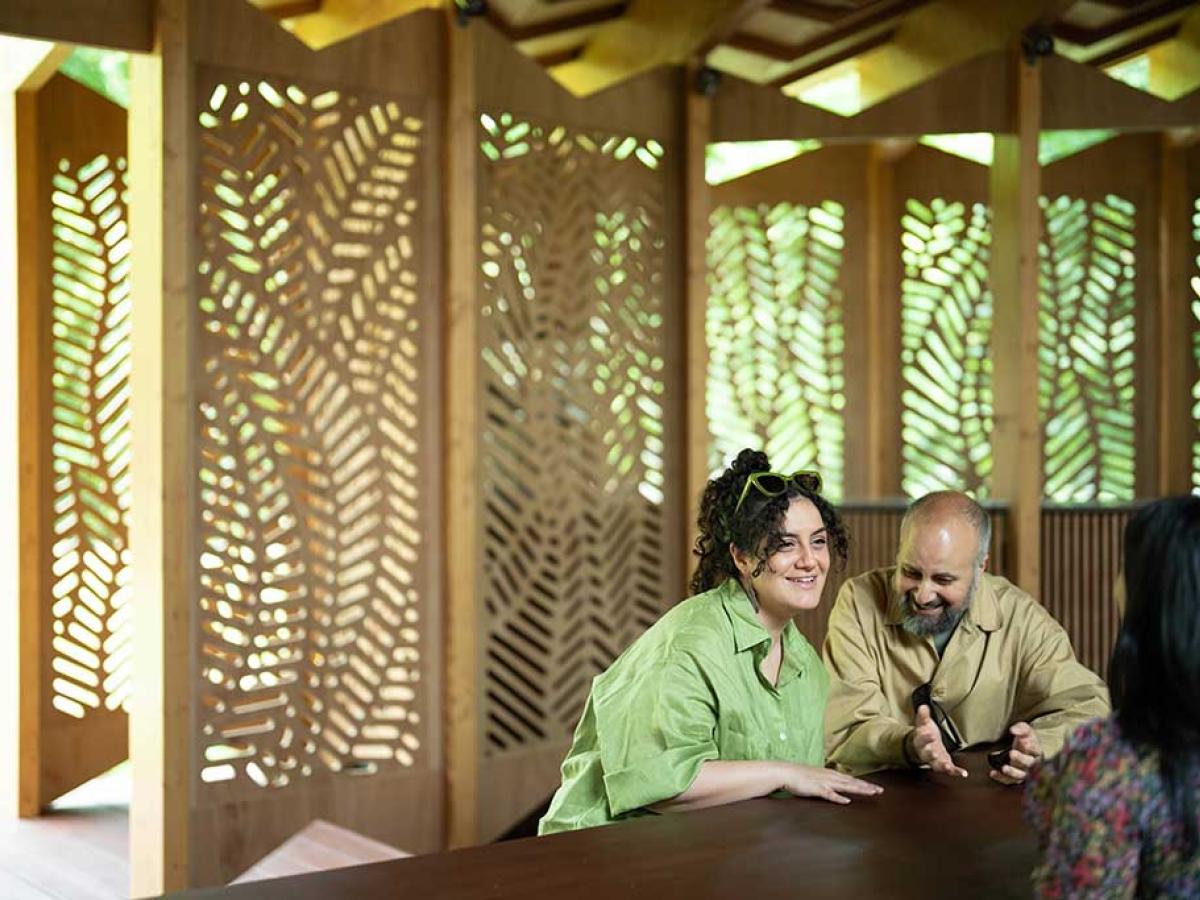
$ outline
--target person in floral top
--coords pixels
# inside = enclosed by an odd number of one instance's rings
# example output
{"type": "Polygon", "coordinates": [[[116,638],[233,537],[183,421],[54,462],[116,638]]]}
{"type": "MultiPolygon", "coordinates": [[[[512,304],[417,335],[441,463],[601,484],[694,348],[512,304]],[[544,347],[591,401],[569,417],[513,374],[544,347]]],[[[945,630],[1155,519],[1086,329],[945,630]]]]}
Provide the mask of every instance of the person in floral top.
{"type": "Polygon", "coordinates": [[[1037,896],[1059,898],[1200,897],[1199,806],[1200,793],[1200,496],[1165,499],[1144,507],[1128,522],[1124,539],[1125,563],[1123,583],[1118,585],[1118,606],[1124,593],[1126,606],[1109,670],[1113,715],[1084,724],[1068,739],[1062,752],[1031,772],[1024,799],[1026,817],[1038,834],[1041,861],[1032,874],[1037,896]]]}

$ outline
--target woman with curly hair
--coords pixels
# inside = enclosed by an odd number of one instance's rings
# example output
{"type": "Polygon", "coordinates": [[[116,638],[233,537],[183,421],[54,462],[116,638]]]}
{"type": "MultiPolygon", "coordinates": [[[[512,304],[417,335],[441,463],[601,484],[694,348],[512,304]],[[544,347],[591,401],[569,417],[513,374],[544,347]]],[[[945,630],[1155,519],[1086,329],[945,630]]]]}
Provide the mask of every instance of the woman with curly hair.
{"type": "Polygon", "coordinates": [[[666,613],[595,680],[562,770],[562,781],[538,830],[542,834],[593,826],[636,815],[702,808],[780,792],[848,804],[850,796],[875,796],[882,788],[823,767],[823,718],[829,682],[819,657],[791,620],[797,613],[818,606],[831,563],[844,567],[848,549],[847,533],[835,509],[820,494],[820,476],[813,472],[773,473],[765,454],[747,449],[718,477],[708,483],[702,497],[695,554],[700,558],[690,586],[693,595],[666,613]]]}

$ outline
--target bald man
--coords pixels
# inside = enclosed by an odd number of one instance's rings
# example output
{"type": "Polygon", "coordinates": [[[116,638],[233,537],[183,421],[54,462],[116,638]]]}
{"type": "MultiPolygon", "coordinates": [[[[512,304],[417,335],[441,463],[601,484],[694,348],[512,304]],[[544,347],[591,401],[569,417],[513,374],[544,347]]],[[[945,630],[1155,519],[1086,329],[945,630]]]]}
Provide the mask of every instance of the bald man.
{"type": "Polygon", "coordinates": [[[991,759],[990,778],[1005,784],[1019,784],[1037,759],[1057,753],[1067,734],[1084,721],[1109,714],[1109,696],[1103,681],[1077,661],[1065,631],[1038,602],[1005,579],[985,572],[992,528],[987,513],[973,500],[959,492],[938,492],[914,501],[903,519],[896,566],[865,573],[844,583],[831,613],[823,654],[831,680],[825,732],[827,758],[841,769],[858,774],[886,768],[923,766],[958,778],[968,775],[951,757],[957,750],[995,742],[1012,744],[1006,758],[991,759]]]}

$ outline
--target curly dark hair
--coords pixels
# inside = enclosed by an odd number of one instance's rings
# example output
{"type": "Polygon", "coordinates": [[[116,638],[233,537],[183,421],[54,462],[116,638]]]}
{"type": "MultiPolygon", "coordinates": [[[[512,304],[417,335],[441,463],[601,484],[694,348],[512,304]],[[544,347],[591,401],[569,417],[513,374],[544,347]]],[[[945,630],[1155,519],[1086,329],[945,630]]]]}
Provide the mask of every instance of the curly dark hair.
{"type": "Polygon", "coordinates": [[[772,471],[766,453],[748,448],[742,450],[731,465],[720,475],[707,483],[701,499],[698,521],[699,533],[692,552],[699,560],[689,585],[692,595],[713,589],[729,578],[739,578],[739,573],[729,549],[730,543],[759,560],[754,574],[758,575],[766,565],[767,559],[783,545],[782,525],[792,498],[805,497],[817,508],[826,529],[832,561],[839,570],[845,567],[849,552],[849,534],[836,509],[820,495],[789,482],[786,493],[769,498],[756,491],[751,490],[735,516],[735,507],[749,476],[756,472],[772,471]]]}

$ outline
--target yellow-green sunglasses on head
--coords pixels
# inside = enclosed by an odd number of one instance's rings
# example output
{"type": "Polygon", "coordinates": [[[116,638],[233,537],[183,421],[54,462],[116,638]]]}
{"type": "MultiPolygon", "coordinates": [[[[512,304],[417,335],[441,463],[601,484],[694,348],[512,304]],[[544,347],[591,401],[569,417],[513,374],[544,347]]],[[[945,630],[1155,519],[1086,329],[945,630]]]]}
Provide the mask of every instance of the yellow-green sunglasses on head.
{"type": "Polygon", "coordinates": [[[820,474],[813,470],[800,470],[789,475],[773,472],[754,472],[747,478],[734,510],[735,517],[752,487],[765,497],[775,497],[785,493],[791,484],[811,493],[820,493],[823,483],[820,474]]]}

